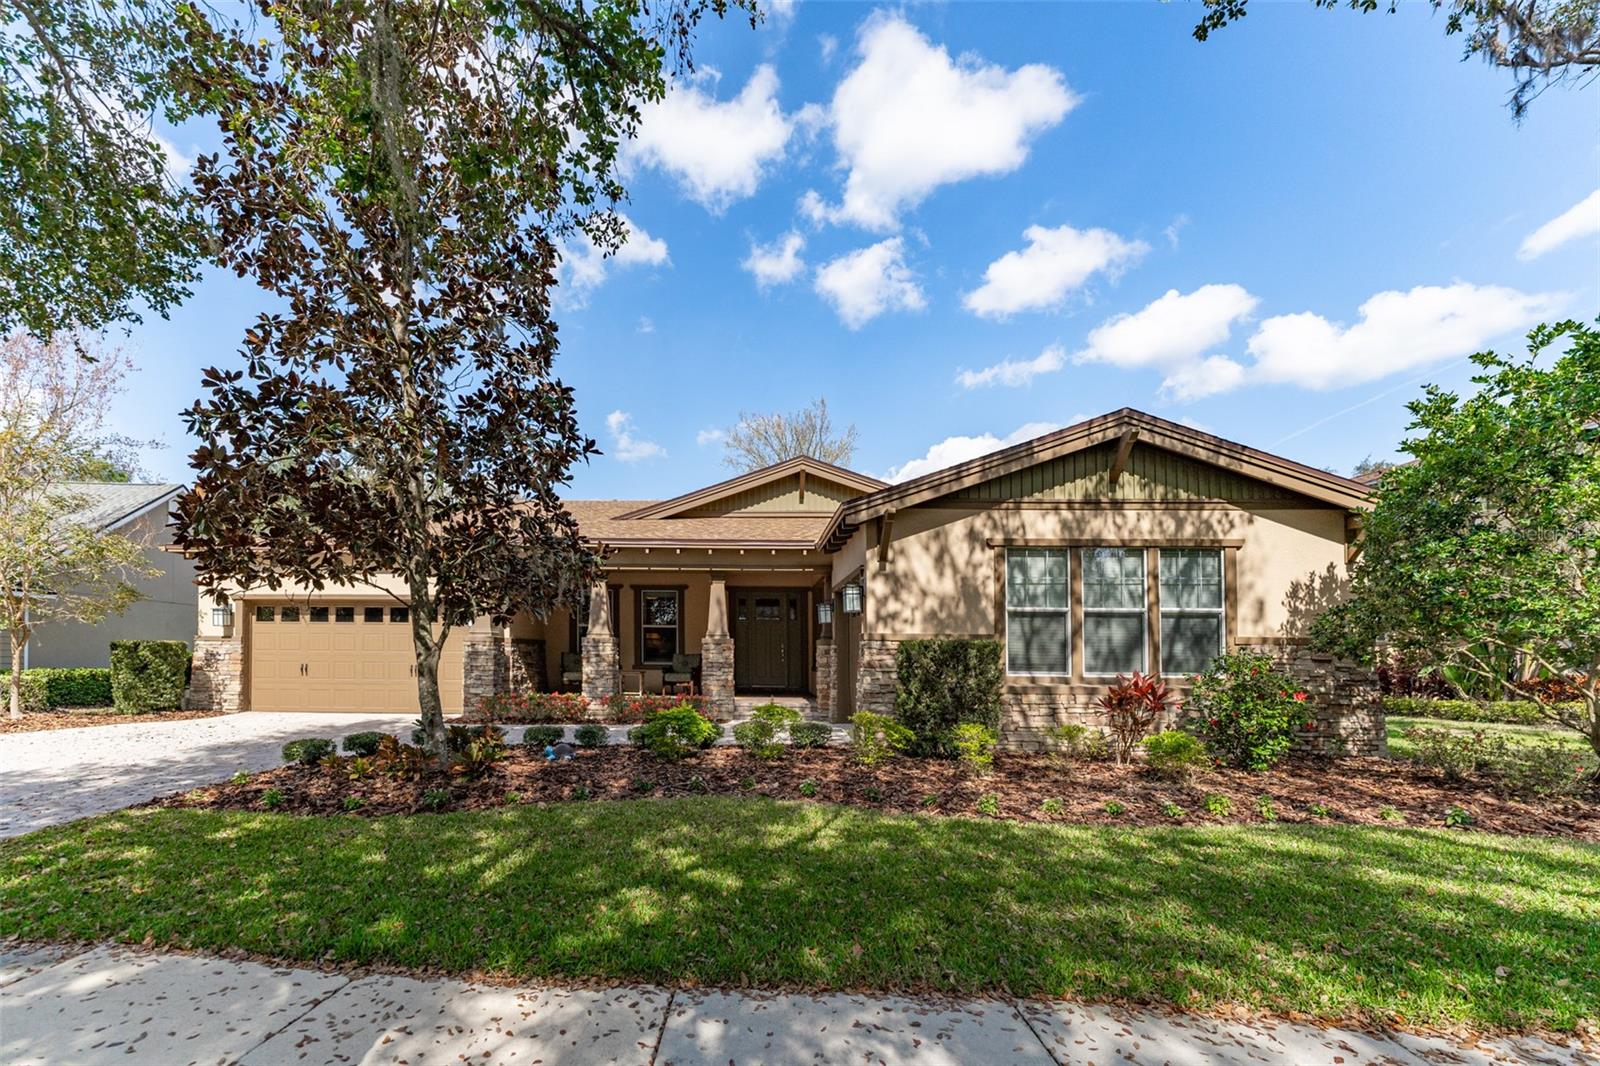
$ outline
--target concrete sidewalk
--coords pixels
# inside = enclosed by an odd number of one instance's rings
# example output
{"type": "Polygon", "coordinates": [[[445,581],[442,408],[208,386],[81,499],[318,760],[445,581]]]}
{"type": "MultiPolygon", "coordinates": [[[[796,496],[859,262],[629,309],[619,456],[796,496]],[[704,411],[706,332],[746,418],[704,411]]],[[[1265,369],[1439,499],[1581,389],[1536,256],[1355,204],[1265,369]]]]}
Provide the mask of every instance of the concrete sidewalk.
{"type": "Polygon", "coordinates": [[[1255,1026],[1173,1014],[1032,1001],[921,1002],[897,997],[761,995],[635,987],[600,989],[503,988],[380,974],[350,975],[107,946],[86,950],[14,945],[0,952],[0,1063],[21,1064],[346,1064],[517,1063],[544,1066],[603,1063],[745,1066],[758,1063],[963,1064],[1038,1066],[1123,1063],[1210,1066],[1294,1063],[1300,1066],[1427,1066],[1525,1063],[1600,1066],[1596,1056],[1527,1038],[1462,1047],[1440,1039],[1369,1034],[1288,1024],[1255,1026]]]}

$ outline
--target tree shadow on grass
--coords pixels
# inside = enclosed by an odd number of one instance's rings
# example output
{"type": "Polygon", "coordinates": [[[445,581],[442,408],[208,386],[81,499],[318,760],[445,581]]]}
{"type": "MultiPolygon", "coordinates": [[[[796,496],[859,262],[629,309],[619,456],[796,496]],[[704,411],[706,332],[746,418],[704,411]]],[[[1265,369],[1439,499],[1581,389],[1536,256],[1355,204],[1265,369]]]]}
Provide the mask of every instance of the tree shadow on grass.
{"type": "Polygon", "coordinates": [[[1038,826],[958,818],[892,817],[818,804],[703,798],[511,808],[450,815],[368,819],[138,811],[0,846],[1,932],[30,936],[173,940],[190,947],[240,947],[281,957],[348,960],[527,978],[598,977],[624,981],[1012,994],[1170,1002],[1191,1009],[1233,1003],[1327,1016],[1564,1029],[1600,1011],[1600,849],[1527,838],[1339,827],[1121,829],[1038,826]]]}

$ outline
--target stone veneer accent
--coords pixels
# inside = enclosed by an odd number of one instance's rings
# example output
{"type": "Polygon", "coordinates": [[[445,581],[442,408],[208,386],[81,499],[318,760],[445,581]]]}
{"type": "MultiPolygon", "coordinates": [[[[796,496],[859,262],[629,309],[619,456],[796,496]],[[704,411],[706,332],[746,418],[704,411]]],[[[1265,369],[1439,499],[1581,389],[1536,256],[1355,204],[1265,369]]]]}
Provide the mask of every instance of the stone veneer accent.
{"type": "Polygon", "coordinates": [[[243,643],[238,638],[196,637],[194,645],[189,686],[185,693],[183,705],[186,710],[213,710],[232,714],[246,709],[243,643]]]}
{"type": "Polygon", "coordinates": [[[735,643],[731,636],[707,636],[701,640],[701,684],[707,711],[712,719],[727,720],[734,716],[736,708],[734,695],[735,643]]]}
{"type": "Polygon", "coordinates": [[[582,693],[597,710],[603,709],[606,702],[620,691],[620,641],[609,633],[597,634],[591,632],[581,640],[582,693]]]}
{"type": "Polygon", "coordinates": [[[894,713],[897,682],[897,659],[898,639],[862,638],[855,680],[855,710],[888,715],[894,713]]]}
{"type": "Polygon", "coordinates": [[[1351,661],[1314,651],[1303,645],[1272,644],[1268,645],[1245,645],[1243,649],[1270,655],[1281,670],[1298,681],[1307,694],[1307,703],[1312,710],[1316,729],[1297,735],[1296,749],[1331,755],[1387,756],[1386,718],[1375,673],[1351,661]]]}
{"type": "Polygon", "coordinates": [[[815,645],[815,667],[814,688],[816,709],[821,717],[831,720],[835,712],[836,704],[835,693],[837,678],[837,654],[833,638],[825,636],[818,639],[815,645]]]}
{"type": "Polygon", "coordinates": [[[536,692],[545,690],[545,643],[539,639],[510,638],[492,630],[481,631],[471,630],[464,634],[462,647],[463,663],[463,710],[466,717],[474,716],[479,702],[487,696],[513,692],[536,692]]]}

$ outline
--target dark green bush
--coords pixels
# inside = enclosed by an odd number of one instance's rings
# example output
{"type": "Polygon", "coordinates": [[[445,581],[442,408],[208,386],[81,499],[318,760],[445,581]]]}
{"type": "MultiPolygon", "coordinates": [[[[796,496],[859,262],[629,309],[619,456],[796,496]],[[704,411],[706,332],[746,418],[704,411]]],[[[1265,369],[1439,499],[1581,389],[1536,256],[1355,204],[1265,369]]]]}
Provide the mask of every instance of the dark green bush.
{"type": "Polygon", "coordinates": [[[386,734],[380,731],[365,731],[352,734],[345,737],[342,745],[344,752],[358,756],[369,757],[376,754],[382,741],[386,734]]]}
{"type": "Polygon", "coordinates": [[[1492,722],[1514,724],[1542,724],[1549,721],[1538,703],[1530,701],[1499,701],[1485,702],[1407,697],[1385,697],[1382,701],[1387,714],[1404,717],[1421,717],[1464,722],[1492,722]]]}
{"type": "Polygon", "coordinates": [[[179,708],[187,682],[191,655],[189,645],[182,641],[146,641],[130,640],[110,642],[110,672],[113,704],[120,713],[135,714],[179,708]]]}
{"type": "Polygon", "coordinates": [[[679,759],[695,750],[710,747],[721,734],[721,729],[687,704],[652,713],[644,723],[628,731],[629,740],[664,758],[679,759]]]}
{"type": "Polygon", "coordinates": [[[548,725],[538,725],[526,729],[523,734],[522,744],[540,749],[560,742],[564,736],[564,730],[562,726],[548,725]]]}
{"type": "Polygon", "coordinates": [[[896,716],[914,735],[907,752],[917,755],[953,755],[950,743],[957,725],[978,724],[997,734],[1000,729],[1002,668],[1000,643],[991,640],[945,639],[902,640],[897,651],[896,716]]]}
{"type": "Polygon", "coordinates": [[[1281,673],[1269,656],[1248,652],[1234,652],[1217,657],[1197,681],[1185,709],[1192,716],[1187,727],[1201,738],[1210,753],[1228,766],[1259,771],[1269,768],[1289,752],[1295,733],[1313,720],[1306,704],[1306,696],[1294,680],[1281,673]]]}
{"type": "MultiPolygon", "coordinates": [[[[34,668],[23,671],[22,680],[24,709],[34,711],[60,708],[107,707],[112,705],[111,671],[106,668],[34,668]]],[[[0,671],[0,693],[8,692],[10,671],[0,671]]]]}
{"type": "Polygon", "coordinates": [[[609,735],[606,727],[596,723],[589,723],[577,727],[574,732],[574,740],[578,746],[588,748],[602,747],[606,744],[609,735]]]}
{"type": "Polygon", "coordinates": [[[789,726],[789,737],[791,746],[798,748],[810,748],[826,746],[832,736],[832,729],[830,725],[822,722],[801,722],[789,726]]]}
{"type": "Polygon", "coordinates": [[[282,749],[282,757],[286,763],[297,763],[308,766],[315,765],[327,757],[335,754],[336,748],[333,740],[324,738],[306,738],[288,742],[282,749]]]}

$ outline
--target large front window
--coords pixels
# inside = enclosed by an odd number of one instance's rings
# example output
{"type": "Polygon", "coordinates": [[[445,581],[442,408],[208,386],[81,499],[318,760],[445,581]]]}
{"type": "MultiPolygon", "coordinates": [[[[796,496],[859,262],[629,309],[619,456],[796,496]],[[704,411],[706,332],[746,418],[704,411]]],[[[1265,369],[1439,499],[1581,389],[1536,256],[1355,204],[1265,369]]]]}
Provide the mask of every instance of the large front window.
{"type": "Polygon", "coordinates": [[[1147,616],[1144,552],[1139,549],[1107,548],[1086,548],[1082,551],[1084,671],[1085,675],[1113,675],[1145,670],[1147,616]]]}
{"type": "Polygon", "coordinates": [[[1070,643],[1071,637],[1068,551],[1048,549],[1013,549],[1006,553],[1006,623],[1007,671],[1012,674],[1065,675],[1070,674],[1070,643]]]}
{"type": "Polygon", "coordinates": [[[640,592],[640,662],[645,665],[670,665],[679,648],[681,594],[675,590],[646,590],[640,592]]]}
{"type": "Polygon", "coordinates": [[[1172,675],[1201,673],[1224,649],[1224,596],[1221,552],[1213,549],[1162,549],[1160,553],[1159,588],[1161,638],[1161,672],[1172,675]]]}

